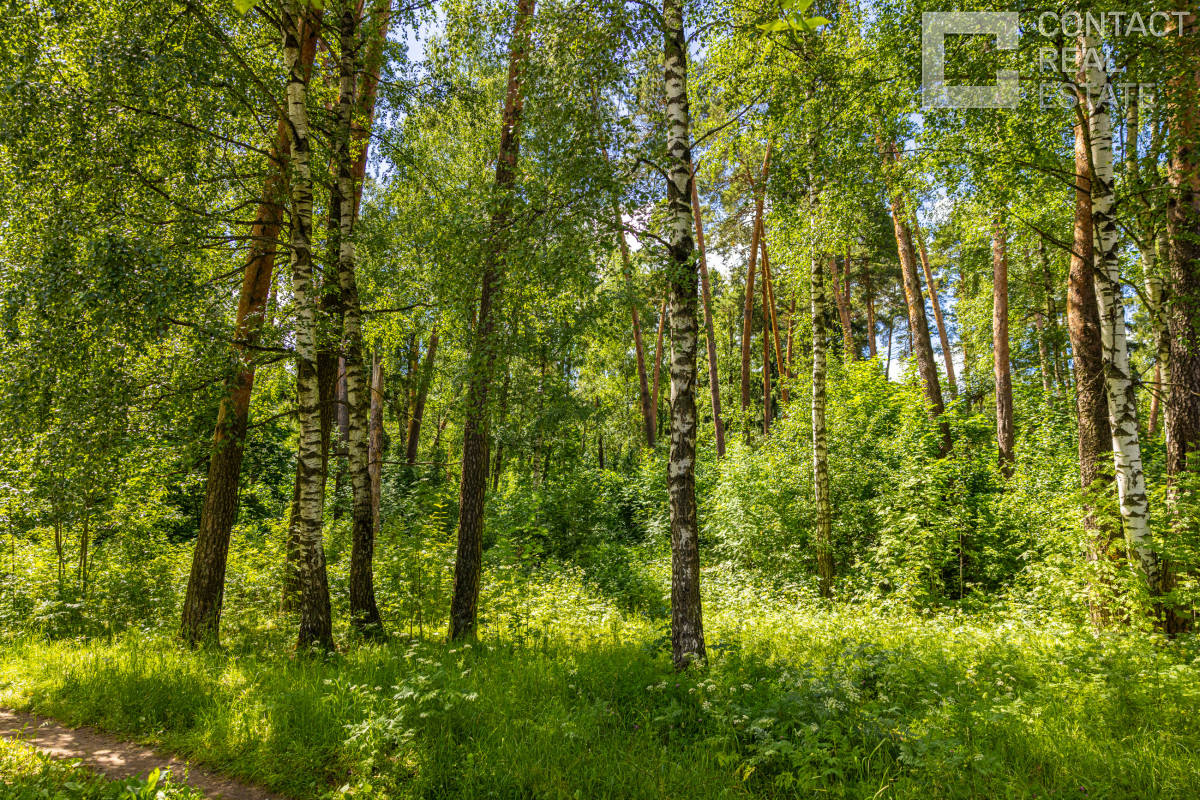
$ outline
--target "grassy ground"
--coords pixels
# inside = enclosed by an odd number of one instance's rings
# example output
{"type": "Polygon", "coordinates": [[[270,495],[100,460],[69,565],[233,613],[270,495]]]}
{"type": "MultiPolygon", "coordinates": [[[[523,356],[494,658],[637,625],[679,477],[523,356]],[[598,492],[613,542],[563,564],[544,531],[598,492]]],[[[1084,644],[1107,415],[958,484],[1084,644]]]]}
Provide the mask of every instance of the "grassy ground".
{"type": "Polygon", "coordinates": [[[1138,633],[1098,636],[1079,626],[1027,617],[1017,610],[976,615],[935,615],[844,606],[829,608],[739,587],[715,574],[705,574],[709,663],[680,676],[672,672],[661,625],[626,616],[578,583],[529,584],[521,602],[491,621],[476,644],[451,646],[427,639],[396,639],[384,646],[351,646],[329,658],[297,658],[286,650],[286,620],[269,620],[256,639],[229,643],[224,652],[190,653],[164,637],[131,636],[108,642],[16,641],[0,655],[0,702],[151,741],[297,797],[482,798],[838,797],[843,798],[1200,798],[1200,658],[1194,640],[1171,642],[1138,633]]]}
{"type": "Polygon", "coordinates": [[[74,763],[55,760],[41,754],[30,745],[0,738],[0,795],[7,800],[200,800],[201,796],[184,786],[170,783],[169,776],[152,775],[146,780],[130,779],[119,781],[109,781],[74,763]]]}

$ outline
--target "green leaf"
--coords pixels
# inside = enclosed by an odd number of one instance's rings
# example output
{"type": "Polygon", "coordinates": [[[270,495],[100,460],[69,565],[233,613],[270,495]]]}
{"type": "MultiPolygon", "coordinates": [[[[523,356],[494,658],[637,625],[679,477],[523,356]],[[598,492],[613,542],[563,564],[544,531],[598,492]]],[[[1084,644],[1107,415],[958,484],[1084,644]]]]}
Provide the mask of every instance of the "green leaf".
{"type": "Polygon", "coordinates": [[[244,14],[254,7],[258,0],[233,0],[234,6],[240,13],[244,14]]]}
{"type": "Polygon", "coordinates": [[[757,27],[765,31],[772,32],[776,32],[784,30],[791,27],[790,22],[780,19],[769,22],[760,24],[757,27]]]}

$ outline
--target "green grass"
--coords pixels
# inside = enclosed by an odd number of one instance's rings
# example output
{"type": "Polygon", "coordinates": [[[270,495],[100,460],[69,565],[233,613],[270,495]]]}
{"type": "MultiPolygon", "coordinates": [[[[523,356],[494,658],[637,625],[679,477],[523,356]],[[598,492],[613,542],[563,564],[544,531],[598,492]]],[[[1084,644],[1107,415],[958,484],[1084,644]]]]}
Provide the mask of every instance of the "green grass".
{"type": "Polygon", "coordinates": [[[42,754],[29,744],[0,738],[0,796],[8,800],[201,800],[202,795],[187,787],[171,781],[169,774],[160,774],[156,771],[143,780],[133,778],[115,781],[108,780],[73,762],[56,760],[42,754]]]}
{"type": "Polygon", "coordinates": [[[747,589],[720,572],[705,571],[705,614],[709,663],[681,675],[672,671],[661,627],[625,615],[569,575],[526,585],[504,614],[496,613],[476,644],[451,646],[425,639],[395,640],[384,646],[352,646],[324,660],[289,655],[280,636],[259,635],[252,650],[233,643],[223,652],[191,653],[165,638],[132,635],[106,643],[17,640],[0,657],[0,701],[147,740],[302,799],[345,796],[388,798],[645,798],[674,797],[1015,798],[1194,798],[1200,795],[1200,664],[1196,643],[1132,633],[1097,636],[1084,628],[1013,609],[969,616],[834,606],[747,589]]]}

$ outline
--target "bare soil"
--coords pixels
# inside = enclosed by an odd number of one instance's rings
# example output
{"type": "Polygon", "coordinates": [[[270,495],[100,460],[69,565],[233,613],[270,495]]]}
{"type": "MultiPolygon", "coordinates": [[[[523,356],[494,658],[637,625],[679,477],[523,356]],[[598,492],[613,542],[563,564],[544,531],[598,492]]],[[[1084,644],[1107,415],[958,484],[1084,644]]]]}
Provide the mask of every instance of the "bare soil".
{"type": "Polygon", "coordinates": [[[0,736],[29,743],[54,758],[77,760],[95,772],[113,779],[120,779],[137,776],[143,778],[154,769],[170,769],[173,777],[200,791],[207,797],[228,800],[287,800],[284,796],[223,776],[170,755],[159,753],[148,747],[123,740],[86,726],[74,729],[68,728],[49,718],[12,710],[0,710],[0,736]]]}

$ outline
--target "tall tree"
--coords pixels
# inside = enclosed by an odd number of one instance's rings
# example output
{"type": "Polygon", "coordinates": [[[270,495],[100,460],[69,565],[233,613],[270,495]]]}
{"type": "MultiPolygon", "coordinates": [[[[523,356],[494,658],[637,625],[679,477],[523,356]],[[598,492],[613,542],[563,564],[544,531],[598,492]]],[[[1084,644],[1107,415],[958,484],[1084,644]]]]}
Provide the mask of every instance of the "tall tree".
{"type": "Polygon", "coordinates": [[[708,270],[702,220],[702,213],[694,171],[692,168],[692,193],[691,197],[695,219],[696,243],[699,256],[699,262],[702,296],[705,320],[710,390],[715,430],[715,440],[718,458],[723,458],[725,454],[724,424],[721,414],[720,381],[717,357],[708,270]]]}
{"type": "Polygon", "coordinates": [[[843,262],[844,269],[845,291],[843,292],[842,285],[843,281],[839,277],[838,265],[836,256],[830,256],[829,264],[832,281],[832,287],[836,306],[842,331],[844,357],[848,360],[857,358],[858,354],[854,344],[851,319],[849,265],[849,246],[847,246],[847,255],[843,262]]]}
{"type": "Polygon", "coordinates": [[[817,515],[815,537],[820,593],[827,597],[831,592],[834,569],[832,546],[832,515],[826,422],[826,402],[827,350],[825,322],[824,259],[814,253],[810,261],[811,309],[813,346],[812,399],[813,480],[817,515]]]}
{"type": "MultiPolygon", "coordinates": [[[[1171,84],[1172,98],[1169,106],[1174,137],[1170,163],[1170,189],[1167,206],[1167,228],[1170,268],[1170,296],[1166,314],[1169,327],[1169,391],[1165,418],[1167,437],[1168,500],[1176,510],[1181,500],[1180,476],[1189,470],[1196,471],[1200,446],[1200,154],[1197,150],[1197,138],[1200,133],[1200,113],[1197,109],[1200,82],[1200,50],[1196,45],[1197,19],[1195,13],[1188,13],[1182,18],[1183,36],[1178,38],[1178,55],[1185,69],[1171,84]]],[[[1169,607],[1165,624],[1169,633],[1178,633],[1194,623],[1195,611],[1169,607]]],[[[1167,563],[1162,589],[1173,590],[1175,581],[1173,564],[1167,563]]],[[[1177,517],[1174,523],[1176,536],[1182,532],[1184,523],[1177,517]]]]}
{"type": "MultiPolygon", "coordinates": [[[[1093,261],[1090,161],[1086,125],[1078,120],[1075,125],[1075,161],[1076,183],[1073,237],[1068,279],[1067,319],[1076,387],[1076,409],[1081,489],[1095,491],[1104,479],[1101,469],[1111,441],[1107,401],[1105,393],[1099,310],[1096,300],[1093,261]]],[[[1084,527],[1092,532],[1086,557],[1093,562],[1106,558],[1112,533],[1099,517],[1091,500],[1085,500],[1084,527]]],[[[1095,627],[1102,627],[1107,618],[1107,609],[1097,596],[1090,602],[1090,614],[1095,627]]]]}
{"type": "Polygon", "coordinates": [[[672,552],[672,654],[676,669],[684,669],[694,660],[706,657],[702,620],[695,473],[697,415],[695,397],[698,338],[698,272],[691,233],[694,218],[691,200],[690,114],[687,81],[687,47],[683,27],[683,0],[663,0],[664,49],[664,72],[667,137],[667,188],[669,259],[667,269],[672,347],[671,376],[671,442],[668,466],[672,552]]]}
{"type": "Polygon", "coordinates": [[[768,173],[771,144],[768,143],[763,162],[761,183],[755,187],[755,210],[752,225],[751,238],[744,298],[744,308],[741,347],[741,397],[742,425],[746,441],[750,441],[749,415],[750,411],[750,352],[753,330],[754,286],[757,255],[761,233],[766,178],[768,173]]]}
{"type": "Polygon", "coordinates": [[[953,353],[951,349],[947,326],[944,319],[940,302],[938,286],[932,271],[923,234],[920,229],[917,215],[914,210],[913,219],[913,235],[917,242],[921,263],[929,291],[936,324],[942,349],[948,385],[952,397],[957,397],[958,393],[957,383],[953,361],[953,353]]]}
{"type": "MultiPolygon", "coordinates": [[[[268,299],[272,289],[277,241],[282,223],[287,182],[286,173],[291,150],[287,117],[281,113],[267,165],[268,170],[253,226],[235,320],[235,352],[239,363],[225,385],[225,393],[219,405],[198,532],[182,615],[182,637],[192,646],[207,641],[217,644],[230,537],[239,506],[238,492],[256,363],[254,353],[267,311],[268,299]]],[[[300,22],[298,67],[307,80],[315,54],[319,14],[317,10],[300,22]]]]}
{"type": "Polygon", "coordinates": [[[509,63],[499,149],[495,175],[495,204],[492,210],[489,239],[485,250],[478,315],[468,364],[461,474],[458,535],[453,594],[450,617],[449,638],[453,640],[475,635],[480,574],[482,565],[482,535],[488,464],[488,396],[500,355],[501,335],[499,324],[506,264],[514,212],[521,116],[524,104],[523,83],[526,53],[531,41],[530,31],[536,0],[517,0],[509,57],[509,63]]]}
{"type": "Polygon", "coordinates": [[[640,403],[647,446],[653,449],[656,443],[655,418],[648,383],[637,303],[632,278],[632,265],[622,221],[618,212],[618,242],[622,263],[625,286],[629,297],[634,337],[639,383],[640,403]]]}
{"type": "Polygon", "coordinates": [[[993,353],[995,384],[997,442],[1000,468],[1005,477],[1011,477],[1014,459],[1015,440],[1008,315],[1008,275],[1007,230],[1003,221],[998,218],[994,221],[992,237],[993,277],[993,353]]]}
{"type": "Polygon", "coordinates": [[[291,262],[295,311],[295,350],[297,361],[297,400],[300,431],[298,436],[296,513],[293,522],[298,557],[300,623],[297,648],[302,651],[313,647],[329,651],[333,646],[329,593],[322,536],[322,515],[324,503],[321,403],[317,381],[317,300],[314,288],[312,258],[312,219],[313,189],[309,116],[307,108],[308,75],[301,61],[302,7],[298,0],[287,0],[282,9],[281,20],[284,42],[284,61],[288,71],[287,98],[288,125],[293,167],[291,182],[292,206],[291,262]]]}
{"type": "Polygon", "coordinates": [[[415,465],[419,451],[419,440],[426,402],[432,380],[436,354],[438,345],[438,328],[436,322],[431,331],[425,358],[421,367],[413,410],[408,422],[406,463],[410,467],[415,465]]]}
{"type": "MultiPolygon", "coordinates": [[[[909,323],[908,328],[912,351],[916,358],[929,415],[938,420],[942,440],[939,448],[943,455],[950,451],[952,444],[948,422],[943,419],[944,407],[938,374],[934,359],[917,268],[911,232],[907,223],[908,216],[902,194],[893,190],[891,211],[901,269],[909,323]]],[[[885,162],[894,166],[897,160],[894,145],[890,145],[885,152],[885,162]]]]}
{"type": "Polygon", "coordinates": [[[1113,138],[1110,117],[1108,76],[1097,58],[1087,56],[1100,48],[1098,39],[1084,35],[1080,40],[1087,90],[1091,178],[1094,278],[1100,313],[1100,326],[1106,390],[1120,508],[1127,545],[1135,554],[1150,589],[1157,592],[1159,581],[1158,557],[1151,545],[1148,516],[1148,503],[1142,466],[1136,388],[1131,371],[1126,336],[1125,308],[1119,268],[1117,227],[1114,206],[1113,138]]]}

